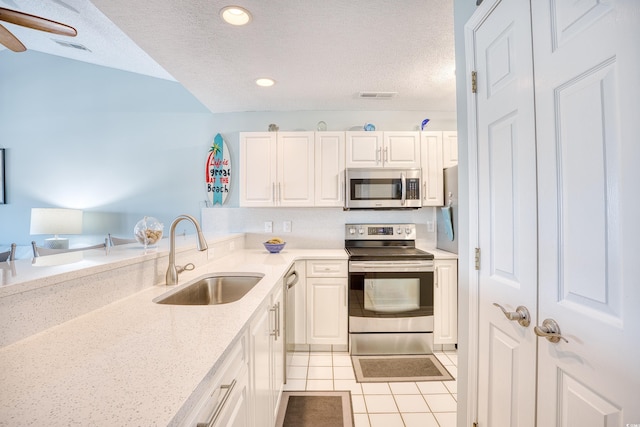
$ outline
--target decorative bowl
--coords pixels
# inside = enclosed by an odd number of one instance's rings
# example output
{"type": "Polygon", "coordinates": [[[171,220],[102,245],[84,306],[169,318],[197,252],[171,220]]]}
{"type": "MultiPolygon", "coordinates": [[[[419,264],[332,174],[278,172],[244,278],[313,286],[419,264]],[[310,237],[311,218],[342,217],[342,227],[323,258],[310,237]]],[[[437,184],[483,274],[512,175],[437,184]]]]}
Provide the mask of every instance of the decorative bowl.
{"type": "Polygon", "coordinates": [[[265,242],[263,244],[267,250],[271,253],[278,253],[283,249],[286,244],[286,242],[278,244],[274,244],[265,242]]]}
{"type": "Polygon", "coordinates": [[[146,216],[136,224],[134,228],[134,235],[137,241],[147,247],[156,244],[161,239],[163,232],[163,224],[159,222],[156,218],[146,216]]]}

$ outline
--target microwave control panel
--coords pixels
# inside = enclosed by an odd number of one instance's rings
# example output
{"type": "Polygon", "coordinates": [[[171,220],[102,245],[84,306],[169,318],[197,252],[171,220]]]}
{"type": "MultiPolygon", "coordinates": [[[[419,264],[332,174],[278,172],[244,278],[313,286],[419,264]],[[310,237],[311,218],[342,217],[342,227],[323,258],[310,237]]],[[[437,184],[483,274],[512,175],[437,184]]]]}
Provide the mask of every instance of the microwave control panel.
{"type": "Polygon", "coordinates": [[[345,240],[351,240],[416,240],[416,228],[415,224],[408,224],[345,224],[345,240]]]}
{"type": "Polygon", "coordinates": [[[420,199],[419,188],[420,187],[419,183],[419,179],[407,179],[406,182],[406,199],[411,200],[418,200],[420,199]]]}

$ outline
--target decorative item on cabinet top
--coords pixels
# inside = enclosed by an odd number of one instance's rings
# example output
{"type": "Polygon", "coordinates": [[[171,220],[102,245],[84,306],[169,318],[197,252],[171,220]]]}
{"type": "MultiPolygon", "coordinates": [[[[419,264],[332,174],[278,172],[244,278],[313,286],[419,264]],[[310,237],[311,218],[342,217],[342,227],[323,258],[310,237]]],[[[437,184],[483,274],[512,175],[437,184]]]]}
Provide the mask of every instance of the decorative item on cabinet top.
{"type": "Polygon", "coordinates": [[[231,182],[231,164],[228,147],[219,132],[215,137],[206,160],[206,188],[209,202],[213,205],[217,203],[221,205],[224,204],[228,196],[231,182]]]}

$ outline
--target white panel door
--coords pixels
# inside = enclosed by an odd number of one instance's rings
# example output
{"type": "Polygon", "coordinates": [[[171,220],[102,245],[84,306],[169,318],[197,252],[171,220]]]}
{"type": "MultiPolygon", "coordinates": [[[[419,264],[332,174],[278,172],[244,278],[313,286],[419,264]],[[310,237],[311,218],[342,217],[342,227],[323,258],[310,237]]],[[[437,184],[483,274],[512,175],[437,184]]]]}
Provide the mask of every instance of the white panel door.
{"type": "Polygon", "coordinates": [[[476,65],[478,79],[477,99],[478,237],[481,259],[478,280],[479,285],[478,408],[478,421],[480,426],[503,427],[535,426],[535,393],[536,339],[530,328],[507,318],[494,303],[502,306],[506,311],[515,312],[518,306],[527,306],[535,323],[537,289],[535,129],[533,102],[533,82],[529,8],[527,0],[504,0],[498,3],[494,11],[476,28],[474,36],[476,65]]]}
{"type": "Polygon", "coordinates": [[[422,206],[443,206],[444,202],[443,185],[443,156],[442,151],[443,147],[442,132],[438,131],[425,131],[421,133],[421,162],[423,186],[422,191],[422,206]]]}
{"type": "Polygon", "coordinates": [[[340,207],[344,206],[344,195],[345,147],[345,132],[315,132],[315,206],[321,206],[340,207]]]}
{"type": "Polygon", "coordinates": [[[273,206],[275,201],[276,178],[276,134],[267,132],[240,133],[240,206],[246,207],[273,206]]]}
{"type": "Polygon", "coordinates": [[[382,154],[384,167],[395,168],[420,168],[420,133],[412,131],[398,131],[396,132],[384,132],[383,141],[383,149],[382,154]]]}
{"type": "Polygon", "coordinates": [[[277,132],[277,170],[276,205],[281,206],[313,206],[314,202],[314,132],[277,132]]]}
{"type": "Polygon", "coordinates": [[[640,85],[640,3],[636,0],[583,1],[532,1],[534,47],[536,71],[536,106],[538,139],[539,231],[539,325],[545,318],[557,321],[562,336],[568,340],[555,343],[539,337],[538,426],[618,426],[640,424],[640,226],[640,143],[640,85]]]}

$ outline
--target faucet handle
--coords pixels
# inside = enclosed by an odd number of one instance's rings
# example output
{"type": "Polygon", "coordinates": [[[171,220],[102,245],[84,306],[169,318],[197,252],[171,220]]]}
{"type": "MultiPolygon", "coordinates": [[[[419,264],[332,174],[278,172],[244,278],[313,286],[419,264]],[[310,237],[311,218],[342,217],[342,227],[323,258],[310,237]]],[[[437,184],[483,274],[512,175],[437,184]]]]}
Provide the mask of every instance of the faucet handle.
{"type": "Polygon", "coordinates": [[[179,274],[185,271],[191,271],[195,269],[195,265],[193,263],[189,263],[184,266],[176,266],[177,273],[179,274]]]}

